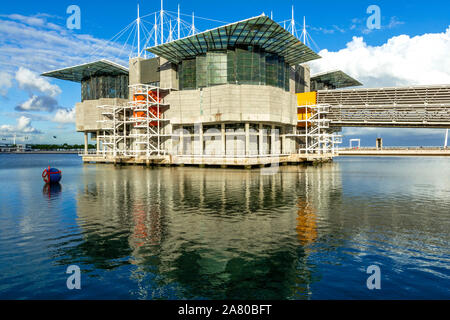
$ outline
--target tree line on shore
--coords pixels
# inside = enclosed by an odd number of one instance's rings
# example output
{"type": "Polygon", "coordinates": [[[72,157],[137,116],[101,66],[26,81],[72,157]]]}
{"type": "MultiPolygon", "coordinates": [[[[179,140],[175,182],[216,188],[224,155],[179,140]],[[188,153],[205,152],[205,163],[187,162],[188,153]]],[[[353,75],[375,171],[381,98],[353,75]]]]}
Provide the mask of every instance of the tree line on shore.
{"type": "MultiPolygon", "coordinates": [[[[30,149],[35,150],[51,151],[56,150],[84,150],[84,145],[80,144],[76,144],[72,145],[66,144],[59,145],[55,144],[34,144],[29,146],[32,148],[30,149]]],[[[88,148],[89,149],[96,149],[96,145],[90,144],[89,143],[88,148]]]]}

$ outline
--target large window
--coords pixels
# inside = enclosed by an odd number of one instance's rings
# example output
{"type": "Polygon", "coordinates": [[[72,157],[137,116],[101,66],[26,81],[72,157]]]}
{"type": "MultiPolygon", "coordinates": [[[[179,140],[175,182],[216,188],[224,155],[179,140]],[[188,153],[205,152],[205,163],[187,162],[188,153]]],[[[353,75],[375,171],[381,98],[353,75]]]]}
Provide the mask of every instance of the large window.
{"type": "Polygon", "coordinates": [[[95,100],[103,98],[115,98],[128,99],[128,90],[129,78],[125,74],[120,76],[98,76],[85,79],[81,82],[82,88],[82,101],[89,100],[95,100]]]}
{"type": "Polygon", "coordinates": [[[195,59],[183,60],[180,65],[180,90],[194,89],[229,83],[234,84],[268,85],[281,88],[289,92],[290,67],[284,60],[284,58],[274,54],[267,53],[255,47],[248,46],[225,51],[213,51],[206,54],[197,56],[195,59]]]}

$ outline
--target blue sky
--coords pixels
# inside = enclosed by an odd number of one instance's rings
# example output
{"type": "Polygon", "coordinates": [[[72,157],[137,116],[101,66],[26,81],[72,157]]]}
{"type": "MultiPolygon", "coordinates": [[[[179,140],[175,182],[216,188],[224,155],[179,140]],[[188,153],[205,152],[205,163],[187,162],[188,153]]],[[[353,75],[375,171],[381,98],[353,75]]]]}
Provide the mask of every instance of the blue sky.
{"type": "MultiPolygon", "coordinates": [[[[448,1],[272,1],[209,1],[192,0],[180,2],[182,13],[189,15],[194,11],[196,16],[227,22],[233,22],[264,13],[270,16],[272,11],[275,22],[291,19],[291,6],[295,5],[295,17],[298,22],[297,29],[301,29],[302,20],[305,15],[308,31],[317,45],[310,46],[324,58],[310,65],[313,73],[331,69],[339,68],[361,80],[367,87],[424,84],[450,84],[450,78],[450,28],[450,5],[448,1]],[[369,5],[378,5],[381,10],[381,28],[377,30],[368,30],[365,23],[370,14],[365,13],[369,5]]],[[[82,143],[82,133],[75,133],[73,107],[80,99],[80,85],[51,79],[44,79],[31,82],[26,80],[45,71],[90,61],[104,56],[110,58],[117,54],[125,41],[124,36],[111,48],[104,49],[106,40],[110,39],[136,18],[136,1],[23,1],[2,3],[0,14],[0,137],[9,139],[13,132],[19,132],[19,136],[28,138],[27,142],[82,143]],[[66,29],[67,7],[74,4],[81,8],[81,30],[70,30],[66,29]],[[94,53],[96,46],[101,48],[94,53]]],[[[349,138],[362,138],[362,145],[374,145],[376,136],[384,137],[385,145],[443,145],[444,130],[402,129],[370,129],[350,128],[344,130],[346,144],[349,138]]],[[[160,10],[160,1],[140,1],[141,16],[160,10]]],[[[196,29],[203,30],[219,26],[218,22],[196,19],[196,29]]],[[[164,0],[165,10],[176,11],[179,1],[164,0]]],[[[121,60],[126,61],[129,47],[125,47],[121,60]]],[[[144,18],[149,22],[153,22],[153,16],[144,18]]],[[[184,20],[190,22],[190,17],[183,16],[184,20]]]]}

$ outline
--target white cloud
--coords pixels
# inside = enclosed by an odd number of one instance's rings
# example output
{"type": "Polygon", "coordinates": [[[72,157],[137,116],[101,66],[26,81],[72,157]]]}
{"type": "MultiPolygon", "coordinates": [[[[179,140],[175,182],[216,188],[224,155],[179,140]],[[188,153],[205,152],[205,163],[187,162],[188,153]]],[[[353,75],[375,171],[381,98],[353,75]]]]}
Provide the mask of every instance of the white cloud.
{"type": "Polygon", "coordinates": [[[16,134],[40,134],[41,132],[37,129],[32,126],[31,119],[27,117],[23,116],[22,116],[17,119],[17,124],[16,126],[10,125],[1,125],[0,128],[0,134],[3,136],[7,137],[11,136],[15,133],[16,134]]]}
{"type": "Polygon", "coordinates": [[[57,25],[61,21],[48,22],[49,16],[44,15],[25,16],[15,14],[11,15],[0,15],[0,55],[0,70],[14,72],[17,65],[39,73],[60,68],[88,62],[104,58],[112,60],[123,65],[127,65],[130,48],[118,43],[109,43],[105,40],[95,38],[89,35],[69,30],[63,25],[57,25]]]}
{"type": "Polygon", "coordinates": [[[5,97],[8,91],[12,86],[13,85],[12,81],[12,77],[9,73],[5,72],[0,72],[0,95],[5,97]]]}
{"type": "Polygon", "coordinates": [[[32,95],[28,100],[17,106],[16,106],[15,110],[18,111],[22,112],[27,111],[38,111],[53,112],[58,106],[58,102],[53,97],[49,96],[40,96],[32,95]]]}
{"type": "Polygon", "coordinates": [[[58,109],[54,117],[53,121],[59,123],[75,123],[75,108],[71,109],[58,109]]]}
{"type": "Polygon", "coordinates": [[[450,84],[450,60],[448,56],[450,49],[450,26],[444,33],[432,33],[411,37],[407,35],[402,35],[391,38],[384,44],[380,46],[370,46],[365,42],[363,37],[353,37],[352,41],[348,43],[345,48],[335,52],[323,50],[318,53],[324,58],[310,63],[312,73],[316,73],[336,69],[341,69],[362,82],[366,87],[446,84],[450,84]]]}
{"type": "Polygon", "coordinates": [[[53,85],[49,83],[49,81],[41,77],[36,73],[30,70],[23,67],[20,67],[16,74],[15,78],[20,88],[25,90],[32,91],[38,91],[45,94],[49,95],[51,97],[55,97],[61,93],[61,89],[57,85],[53,85]]]}
{"type": "Polygon", "coordinates": [[[41,27],[45,25],[45,20],[36,16],[25,16],[18,14],[11,14],[9,15],[2,15],[2,17],[6,17],[12,20],[14,20],[19,21],[32,26],[39,26],[41,27]]]}

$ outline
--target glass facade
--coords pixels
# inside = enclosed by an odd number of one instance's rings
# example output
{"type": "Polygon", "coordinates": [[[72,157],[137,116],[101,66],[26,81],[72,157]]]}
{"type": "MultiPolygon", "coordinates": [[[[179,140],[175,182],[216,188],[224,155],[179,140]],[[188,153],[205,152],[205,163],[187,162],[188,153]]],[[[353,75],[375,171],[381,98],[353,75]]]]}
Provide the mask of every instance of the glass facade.
{"type": "Polygon", "coordinates": [[[250,46],[243,48],[237,48],[230,50],[211,51],[192,59],[183,60],[179,65],[180,79],[180,89],[183,90],[195,89],[228,83],[235,84],[268,85],[281,88],[289,92],[290,66],[284,60],[284,58],[274,54],[267,53],[255,47],[250,46]]]}
{"type": "Polygon", "coordinates": [[[82,80],[81,85],[82,101],[89,100],[96,100],[102,98],[117,98],[128,99],[129,92],[128,88],[129,82],[129,77],[126,75],[122,75],[118,76],[98,76],[92,77],[82,80]]]}

